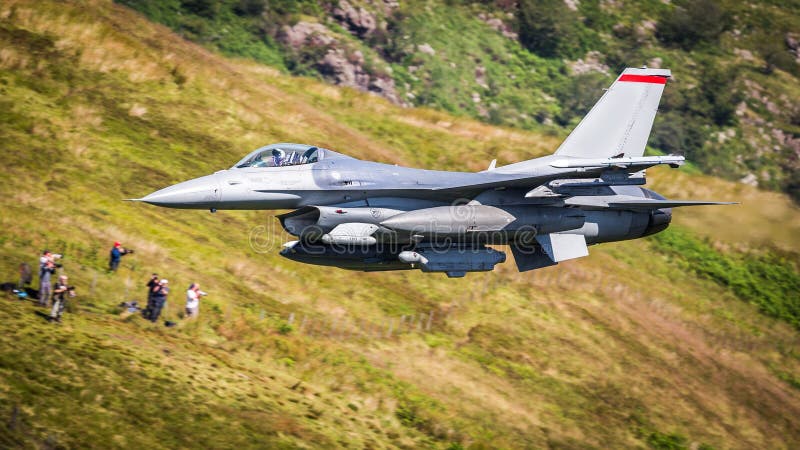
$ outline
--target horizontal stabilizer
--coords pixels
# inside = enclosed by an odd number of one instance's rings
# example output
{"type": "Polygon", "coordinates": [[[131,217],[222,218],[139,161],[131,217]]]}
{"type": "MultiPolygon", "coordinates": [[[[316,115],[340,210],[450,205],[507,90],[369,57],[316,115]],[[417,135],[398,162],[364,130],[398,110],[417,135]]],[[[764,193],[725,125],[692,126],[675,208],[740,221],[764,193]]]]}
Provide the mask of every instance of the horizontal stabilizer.
{"type": "Polygon", "coordinates": [[[610,158],[569,158],[557,159],[550,163],[550,166],[558,168],[581,168],[585,169],[600,168],[622,168],[627,169],[634,168],[639,170],[654,166],[666,164],[674,168],[677,168],[685,163],[685,157],[677,155],[669,155],[665,156],[618,157],[610,158]]]}
{"type": "Polygon", "coordinates": [[[577,234],[558,234],[553,233],[549,234],[536,236],[536,239],[544,251],[554,262],[558,262],[571,259],[588,256],[588,249],[584,236],[577,234]]]}
{"type": "Polygon", "coordinates": [[[565,205],[569,206],[580,207],[586,209],[639,209],[646,210],[687,206],[718,205],[723,205],[736,204],[736,202],[724,202],[681,200],[672,200],[666,199],[662,200],[645,198],[628,195],[586,195],[584,196],[574,196],[564,200],[565,205]]]}
{"type": "Polygon", "coordinates": [[[510,246],[519,272],[523,272],[559,264],[552,260],[541,248],[533,247],[523,247],[516,243],[515,243],[510,246]]]}
{"type": "Polygon", "coordinates": [[[639,201],[627,200],[621,200],[623,201],[608,202],[608,208],[624,208],[647,209],[676,208],[674,207],[691,206],[718,205],[724,205],[739,204],[736,202],[724,202],[702,201],[698,201],[662,200],[643,200],[639,201]]]}

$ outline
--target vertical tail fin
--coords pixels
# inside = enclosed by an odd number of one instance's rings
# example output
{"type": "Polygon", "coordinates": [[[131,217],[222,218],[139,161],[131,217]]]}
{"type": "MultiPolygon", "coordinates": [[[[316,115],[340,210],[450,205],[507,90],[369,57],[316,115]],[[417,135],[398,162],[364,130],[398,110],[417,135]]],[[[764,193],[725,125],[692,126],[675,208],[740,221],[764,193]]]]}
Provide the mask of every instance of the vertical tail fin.
{"type": "Polygon", "coordinates": [[[626,68],[556,151],[556,155],[590,158],[600,158],[621,155],[628,157],[642,157],[650,133],[660,99],[667,80],[672,75],[669,69],[648,69],[626,68]]]}

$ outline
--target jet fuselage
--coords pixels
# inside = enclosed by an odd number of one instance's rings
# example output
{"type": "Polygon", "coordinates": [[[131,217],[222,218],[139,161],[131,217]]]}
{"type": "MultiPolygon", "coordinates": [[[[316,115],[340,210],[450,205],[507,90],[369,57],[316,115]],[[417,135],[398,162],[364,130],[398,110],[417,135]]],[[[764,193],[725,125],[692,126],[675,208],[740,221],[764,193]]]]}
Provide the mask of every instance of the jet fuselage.
{"type": "Polygon", "coordinates": [[[683,156],[642,156],[669,70],[628,68],[622,73],[554,154],[499,167],[493,161],[487,170],[475,173],[428,170],[360,160],[327,149],[301,144],[273,144],[253,151],[229,169],[167,187],[138,200],[163,207],[218,210],[254,209],[261,210],[286,209],[292,211],[278,216],[284,229],[298,240],[285,244],[281,254],[296,261],[365,271],[394,270],[417,268],[427,272],[443,272],[452,277],[463,276],[466,272],[491,270],[506,258],[504,253],[486,245],[509,244],[520,272],[588,255],[587,245],[643,237],[666,229],[671,221],[672,207],[716,204],[712,202],[669,200],[645,188],[645,169],[656,165],[682,166],[683,156]]]}

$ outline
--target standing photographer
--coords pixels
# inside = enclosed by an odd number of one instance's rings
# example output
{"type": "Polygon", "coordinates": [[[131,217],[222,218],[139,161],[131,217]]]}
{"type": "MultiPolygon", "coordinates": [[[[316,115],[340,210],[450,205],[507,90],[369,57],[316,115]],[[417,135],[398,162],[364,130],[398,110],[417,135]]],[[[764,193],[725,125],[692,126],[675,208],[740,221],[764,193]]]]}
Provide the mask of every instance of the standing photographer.
{"type": "Polygon", "coordinates": [[[197,318],[199,311],[199,298],[208,294],[200,290],[200,285],[196,283],[192,283],[187,291],[186,312],[186,318],[197,318]]]}
{"type": "Polygon", "coordinates": [[[146,307],[143,311],[142,314],[145,319],[149,319],[151,314],[153,310],[153,294],[156,287],[159,283],[159,278],[157,273],[153,273],[146,285],[148,291],[147,294],[147,303],[146,307]]]}
{"type": "Polygon", "coordinates": [[[160,280],[158,285],[153,288],[153,297],[152,301],[153,305],[149,318],[150,321],[156,323],[160,314],[166,303],[168,294],[169,294],[168,280],[163,279],[160,280]]]}
{"type": "Polygon", "coordinates": [[[54,287],[53,296],[53,305],[50,317],[52,321],[61,322],[61,317],[65,309],[66,303],[66,296],[71,297],[75,297],[74,287],[67,285],[68,277],[65,275],[60,275],[57,282],[54,287]]]}
{"type": "Polygon", "coordinates": [[[52,290],[51,276],[56,272],[57,265],[54,261],[62,255],[53,255],[49,250],[44,250],[39,262],[39,287],[38,304],[41,306],[47,306],[52,290]]]}
{"type": "Polygon", "coordinates": [[[109,269],[110,272],[116,272],[121,261],[122,256],[134,253],[133,249],[128,249],[122,248],[120,242],[115,242],[110,252],[109,269]]]}

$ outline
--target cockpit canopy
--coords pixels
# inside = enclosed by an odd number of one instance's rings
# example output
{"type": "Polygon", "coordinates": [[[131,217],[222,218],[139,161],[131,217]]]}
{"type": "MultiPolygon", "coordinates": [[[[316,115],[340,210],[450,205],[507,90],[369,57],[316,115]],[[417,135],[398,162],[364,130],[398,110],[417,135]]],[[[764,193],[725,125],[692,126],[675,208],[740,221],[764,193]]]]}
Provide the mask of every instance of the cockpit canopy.
{"type": "Polygon", "coordinates": [[[235,165],[234,168],[280,167],[315,163],[325,158],[325,150],[317,147],[303,144],[272,144],[253,151],[235,165]]]}

